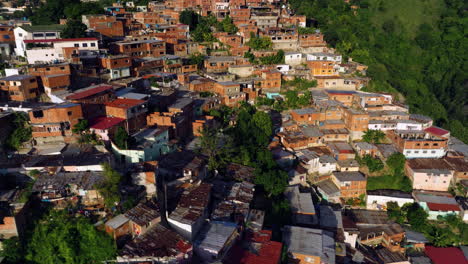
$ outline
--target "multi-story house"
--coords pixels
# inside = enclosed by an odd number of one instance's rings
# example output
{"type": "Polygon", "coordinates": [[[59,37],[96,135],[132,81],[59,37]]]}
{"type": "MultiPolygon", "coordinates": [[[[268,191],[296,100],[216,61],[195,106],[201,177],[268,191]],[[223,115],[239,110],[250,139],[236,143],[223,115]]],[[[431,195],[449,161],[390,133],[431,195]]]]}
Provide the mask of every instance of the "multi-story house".
{"type": "Polygon", "coordinates": [[[357,109],[348,107],[341,107],[342,117],[346,127],[350,132],[350,137],[353,139],[360,139],[364,133],[364,132],[368,130],[369,118],[368,113],[362,110],[357,109]]]}
{"type": "Polygon", "coordinates": [[[96,15],[82,15],[82,21],[88,28],[100,33],[103,36],[110,38],[116,38],[125,36],[123,23],[114,16],[96,15]]]}
{"type": "Polygon", "coordinates": [[[114,42],[111,46],[110,50],[116,54],[122,54],[130,56],[135,58],[150,57],[158,57],[166,55],[166,46],[164,41],[158,40],[142,40],[140,41],[124,41],[114,42]]]}
{"type": "Polygon", "coordinates": [[[109,79],[113,80],[114,79],[118,79],[127,77],[131,76],[131,74],[130,69],[132,65],[132,61],[130,56],[125,55],[114,55],[112,56],[108,56],[100,58],[102,68],[106,69],[108,71],[109,79]]]}
{"type": "Polygon", "coordinates": [[[99,84],[101,85],[96,85],[77,90],[76,90],[71,94],[66,97],[68,101],[81,104],[83,109],[83,116],[88,120],[96,117],[105,115],[105,108],[104,103],[112,101],[115,97],[113,86],[104,84],[99,84]]]}
{"type": "Polygon", "coordinates": [[[438,191],[447,191],[452,181],[454,175],[454,171],[450,165],[443,159],[407,159],[405,166],[405,171],[407,175],[411,180],[413,184],[413,189],[417,190],[438,191]]]}
{"type": "Polygon", "coordinates": [[[38,83],[35,76],[29,75],[12,75],[0,79],[0,99],[3,99],[5,101],[29,101],[38,99],[40,93],[38,87],[38,83]]]}
{"type": "Polygon", "coordinates": [[[78,51],[98,51],[98,40],[95,38],[77,38],[75,39],[42,39],[24,40],[23,43],[26,44],[26,53],[27,59],[29,64],[44,63],[50,63],[59,61],[63,61],[71,55],[74,54],[78,54],[78,51]]]}
{"type": "Polygon", "coordinates": [[[65,25],[39,25],[35,26],[23,25],[14,29],[15,44],[16,44],[15,52],[17,56],[21,56],[26,57],[26,45],[25,40],[42,40],[59,39],[61,33],[65,27],[65,25]]]}
{"type": "Polygon", "coordinates": [[[32,136],[37,144],[46,143],[65,142],[73,142],[74,140],[72,129],[83,117],[82,109],[80,104],[72,103],[63,103],[51,107],[34,110],[29,112],[29,116],[32,129],[32,136]]]}
{"type": "Polygon", "coordinates": [[[362,173],[354,171],[347,171],[349,172],[343,171],[345,172],[333,172],[333,176],[332,179],[336,185],[340,188],[341,197],[348,199],[351,198],[357,198],[362,195],[366,194],[367,179],[362,173]]]}
{"type": "Polygon", "coordinates": [[[148,110],[147,101],[134,99],[117,99],[113,101],[105,103],[105,107],[106,115],[111,117],[115,117],[125,119],[125,128],[128,133],[133,133],[138,131],[146,126],[146,114],[148,110]]]}
{"type": "Polygon", "coordinates": [[[391,140],[398,150],[406,156],[406,158],[440,158],[445,156],[447,149],[448,139],[443,137],[432,135],[425,131],[409,130],[404,131],[400,130],[391,131],[393,130],[387,132],[388,137],[391,140]]]}

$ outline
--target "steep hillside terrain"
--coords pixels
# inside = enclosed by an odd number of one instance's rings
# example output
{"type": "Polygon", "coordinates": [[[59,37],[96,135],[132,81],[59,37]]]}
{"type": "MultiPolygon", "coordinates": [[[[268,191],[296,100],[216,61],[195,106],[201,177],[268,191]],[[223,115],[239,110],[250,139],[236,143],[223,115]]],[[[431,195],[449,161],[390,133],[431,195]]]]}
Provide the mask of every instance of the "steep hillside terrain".
{"type": "Polygon", "coordinates": [[[467,36],[468,21],[466,13],[467,4],[462,0],[355,0],[348,4],[341,0],[290,0],[291,7],[298,13],[306,15],[311,21],[313,26],[319,27],[324,33],[328,42],[346,56],[350,56],[355,60],[369,65],[369,74],[373,81],[366,89],[373,91],[399,92],[405,96],[412,112],[425,114],[431,116],[437,124],[451,130],[452,134],[468,143],[467,112],[468,83],[467,78],[468,41],[467,36]]]}

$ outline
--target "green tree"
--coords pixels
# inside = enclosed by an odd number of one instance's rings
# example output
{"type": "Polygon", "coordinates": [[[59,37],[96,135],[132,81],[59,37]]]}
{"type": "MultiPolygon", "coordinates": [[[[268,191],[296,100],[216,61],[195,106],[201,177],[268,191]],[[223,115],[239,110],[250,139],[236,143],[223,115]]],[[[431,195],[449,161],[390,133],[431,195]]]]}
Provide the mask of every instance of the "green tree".
{"type": "Polygon", "coordinates": [[[410,204],[405,204],[402,208],[402,210],[406,212],[407,220],[411,227],[418,231],[422,232],[426,230],[427,230],[428,224],[427,220],[428,216],[427,212],[421,207],[420,207],[418,203],[414,203],[410,204]]]}
{"type": "Polygon", "coordinates": [[[233,20],[231,19],[229,15],[227,15],[221,22],[216,24],[217,30],[222,32],[226,32],[229,34],[235,34],[238,30],[238,28],[233,24],[233,20]]]}
{"type": "Polygon", "coordinates": [[[76,134],[80,134],[84,132],[89,129],[89,124],[88,120],[84,119],[83,119],[78,122],[78,123],[73,126],[72,131],[72,132],[76,134]]]}
{"type": "Polygon", "coordinates": [[[255,184],[262,186],[267,193],[269,197],[276,196],[282,194],[285,190],[288,184],[288,176],[286,172],[279,170],[269,170],[263,171],[257,170],[255,174],[255,184]]]}
{"type": "Polygon", "coordinates": [[[214,171],[224,167],[229,163],[230,155],[229,138],[225,137],[221,139],[221,133],[217,129],[211,128],[206,128],[201,131],[200,144],[200,150],[204,155],[208,157],[208,168],[210,171],[214,171]]]}
{"type": "Polygon", "coordinates": [[[15,263],[20,263],[24,262],[24,248],[19,238],[17,237],[11,237],[13,238],[6,239],[2,241],[2,249],[0,252],[0,257],[4,257],[4,261],[6,264],[15,263]]]}
{"type": "Polygon", "coordinates": [[[61,263],[79,264],[96,263],[102,263],[103,261],[115,258],[116,252],[115,244],[112,238],[105,233],[97,230],[89,221],[83,217],[75,217],[67,215],[65,211],[52,211],[41,222],[36,225],[31,238],[27,246],[26,260],[32,263],[50,264],[61,263]]]}
{"type": "Polygon", "coordinates": [[[270,117],[267,113],[258,111],[252,117],[252,132],[255,138],[255,140],[258,144],[263,145],[267,145],[273,133],[272,128],[272,122],[270,117]]]}
{"type": "Polygon", "coordinates": [[[72,20],[68,21],[64,29],[60,35],[64,38],[81,38],[86,37],[86,34],[87,26],[82,23],[81,21],[77,20],[72,20]]]}
{"type": "Polygon", "coordinates": [[[384,168],[384,164],[383,163],[380,159],[376,158],[373,157],[369,155],[365,155],[362,159],[368,168],[369,170],[369,172],[374,172],[382,170],[384,168]]]}
{"type": "Polygon", "coordinates": [[[104,14],[104,10],[103,6],[99,3],[95,2],[87,2],[83,3],[76,3],[69,5],[64,8],[64,14],[67,19],[81,20],[81,16],[84,15],[104,14]]]}
{"type": "Polygon", "coordinates": [[[186,9],[180,13],[179,20],[180,23],[184,24],[189,26],[191,32],[192,31],[193,31],[199,23],[200,19],[200,17],[197,13],[192,10],[188,10],[186,9]]]}
{"type": "Polygon", "coordinates": [[[404,224],[405,222],[406,216],[399,206],[398,203],[394,202],[387,202],[387,214],[389,218],[390,219],[400,224],[404,224]]]}
{"type": "Polygon", "coordinates": [[[394,174],[403,172],[405,164],[406,159],[404,155],[401,153],[397,152],[395,153],[394,153],[387,158],[386,163],[392,170],[394,174]]]}
{"type": "Polygon", "coordinates": [[[270,50],[272,47],[272,42],[270,38],[266,36],[262,37],[258,36],[255,36],[255,34],[251,32],[250,36],[250,40],[245,44],[255,50],[270,50]]]}
{"type": "Polygon", "coordinates": [[[128,149],[129,137],[129,136],[125,129],[121,127],[118,127],[114,135],[114,142],[116,146],[120,149],[128,149]]]}
{"type": "Polygon", "coordinates": [[[370,143],[375,143],[377,144],[382,142],[382,141],[385,137],[385,133],[379,130],[367,130],[366,132],[365,130],[363,137],[362,136],[363,141],[370,143]]]}
{"type": "Polygon", "coordinates": [[[191,65],[195,65],[194,64],[198,66],[198,69],[200,69],[204,66],[203,65],[205,58],[206,57],[202,54],[198,52],[194,53],[192,53],[189,58],[189,62],[191,65]]]}
{"type": "Polygon", "coordinates": [[[32,131],[31,127],[27,123],[29,119],[27,115],[24,113],[18,112],[14,112],[15,118],[14,116],[13,125],[14,129],[13,131],[8,137],[6,141],[6,145],[10,148],[16,150],[20,148],[23,143],[29,141],[32,137],[32,131]]]}
{"type": "Polygon", "coordinates": [[[103,163],[101,165],[103,169],[104,178],[105,178],[103,182],[97,185],[96,187],[99,192],[104,198],[106,207],[111,208],[120,202],[121,198],[119,189],[119,185],[122,179],[122,175],[111,167],[109,163],[103,163]]]}

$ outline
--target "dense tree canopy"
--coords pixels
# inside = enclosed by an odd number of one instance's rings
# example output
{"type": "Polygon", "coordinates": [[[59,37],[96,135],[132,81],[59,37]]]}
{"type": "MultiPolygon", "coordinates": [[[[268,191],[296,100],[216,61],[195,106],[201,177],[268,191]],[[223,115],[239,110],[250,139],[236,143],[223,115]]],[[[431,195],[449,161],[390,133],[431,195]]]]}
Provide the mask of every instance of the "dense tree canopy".
{"type": "Polygon", "coordinates": [[[115,206],[120,202],[121,198],[119,189],[119,185],[122,180],[122,175],[111,167],[109,163],[105,163],[101,165],[103,169],[103,173],[105,178],[104,182],[101,183],[96,186],[98,191],[104,198],[105,203],[106,207],[111,208],[115,206]]]}
{"type": "Polygon", "coordinates": [[[21,264],[25,263],[38,264],[54,264],[58,263],[69,264],[86,264],[101,263],[105,260],[110,260],[116,257],[116,248],[115,243],[112,238],[102,231],[98,231],[88,219],[81,216],[68,215],[66,210],[61,211],[53,210],[46,214],[35,224],[34,229],[21,240],[16,237],[11,238],[3,241],[3,247],[0,256],[6,257],[4,262],[8,264],[21,264]]]}
{"type": "Polygon", "coordinates": [[[34,25],[42,25],[57,24],[59,20],[64,18],[73,19],[81,19],[81,16],[87,14],[100,14],[104,13],[103,3],[99,2],[93,3],[89,2],[87,3],[83,3],[79,0],[48,0],[36,9],[30,19],[34,25]]]}
{"type": "Polygon", "coordinates": [[[20,148],[23,143],[30,140],[32,136],[32,131],[31,127],[27,123],[29,119],[27,115],[27,114],[20,112],[15,112],[13,113],[15,117],[13,123],[14,130],[13,131],[8,137],[6,141],[6,145],[10,148],[16,150],[20,148]]]}
{"type": "Polygon", "coordinates": [[[106,234],[97,230],[86,218],[69,216],[63,211],[53,211],[39,224],[37,224],[27,248],[27,252],[26,259],[32,263],[51,264],[62,263],[77,264],[100,263],[105,260],[112,259],[116,253],[116,249],[113,239],[106,234]]]}
{"type": "Polygon", "coordinates": [[[86,37],[86,32],[87,26],[82,23],[81,21],[77,20],[71,20],[69,21],[68,21],[62,33],[61,32],[61,37],[66,38],[81,38],[86,37]]]}
{"type": "Polygon", "coordinates": [[[451,130],[452,134],[467,142],[468,138],[466,107],[467,101],[467,63],[468,59],[466,35],[466,14],[463,0],[398,0],[392,1],[378,0],[352,1],[348,4],[341,0],[291,0],[290,5],[299,13],[314,19],[324,34],[328,43],[337,48],[339,52],[369,66],[368,73],[373,80],[367,89],[373,91],[383,91],[403,94],[412,112],[429,115],[440,125],[451,130]],[[351,5],[358,6],[357,10],[351,9],[351,5]]]}

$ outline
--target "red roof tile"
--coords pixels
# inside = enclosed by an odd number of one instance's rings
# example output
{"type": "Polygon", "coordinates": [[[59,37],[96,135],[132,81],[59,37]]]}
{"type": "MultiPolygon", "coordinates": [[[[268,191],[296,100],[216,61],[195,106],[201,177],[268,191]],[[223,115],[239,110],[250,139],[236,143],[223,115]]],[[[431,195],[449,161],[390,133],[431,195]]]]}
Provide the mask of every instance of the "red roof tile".
{"type": "Polygon", "coordinates": [[[449,133],[450,133],[450,132],[446,130],[435,126],[432,126],[430,127],[426,129],[425,128],[425,132],[435,135],[439,136],[443,136],[449,133]]]}
{"type": "Polygon", "coordinates": [[[122,118],[112,117],[101,116],[90,120],[90,126],[88,127],[95,129],[104,130],[112,127],[126,120],[122,118]]]}
{"type": "Polygon", "coordinates": [[[113,89],[113,87],[109,85],[100,85],[93,88],[92,88],[85,90],[81,92],[74,93],[66,97],[66,99],[71,100],[76,100],[85,98],[96,94],[101,92],[113,89]]]}
{"type": "Polygon", "coordinates": [[[443,204],[431,203],[427,203],[428,208],[432,211],[460,211],[460,209],[458,205],[454,204],[443,204]]]}
{"type": "Polygon", "coordinates": [[[443,248],[439,248],[431,246],[426,246],[425,248],[425,252],[430,259],[431,259],[434,264],[468,264],[468,262],[465,257],[463,253],[460,249],[455,247],[443,248]]]}
{"type": "Polygon", "coordinates": [[[106,106],[120,108],[128,108],[136,106],[146,102],[147,101],[142,100],[132,99],[117,99],[113,101],[105,103],[106,106]]]}
{"type": "Polygon", "coordinates": [[[70,38],[66,39],[40,39],[28,40],[24,40],[24,43],[28,43],[53,42],[64,42],[81,41],[96,41],[99,39],[93,38],[70,38]]]}

